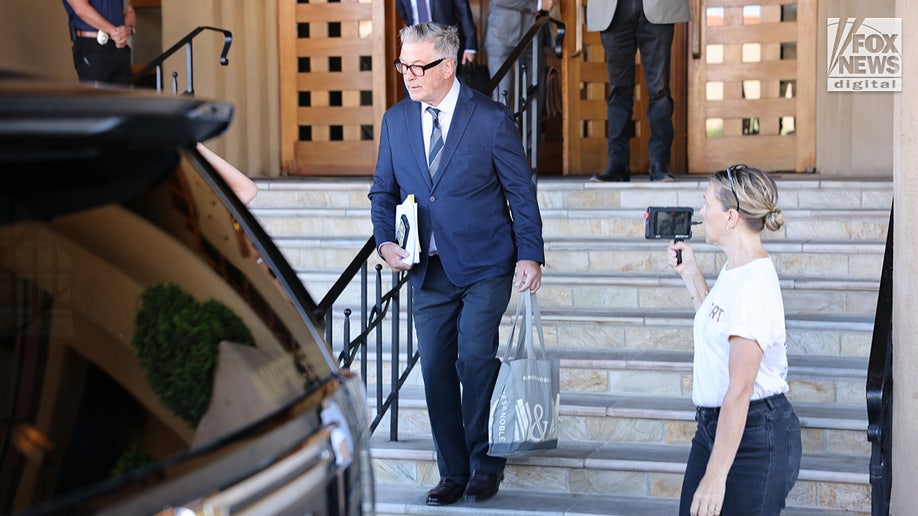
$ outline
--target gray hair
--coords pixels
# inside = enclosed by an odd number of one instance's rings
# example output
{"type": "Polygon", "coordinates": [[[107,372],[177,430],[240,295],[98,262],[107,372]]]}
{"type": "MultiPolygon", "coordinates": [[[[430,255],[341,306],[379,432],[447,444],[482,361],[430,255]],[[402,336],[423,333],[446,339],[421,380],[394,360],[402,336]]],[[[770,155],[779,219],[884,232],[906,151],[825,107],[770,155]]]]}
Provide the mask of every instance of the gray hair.
{"type": "Polygon", "coordinates": [[[773,179],[759,169],[741,164],[737,164],[718,172],[711,178],[711,182],[719,186],[717,193],[718,198],[725,209],[736,208],[740,216],[750,228],[756,231],[762,231],[765,227],[774,232],[784,225],[783,211],[777,206],[778,198],[777,188],[773,179]],[[730,180],[731,176],[733,180],[732,185],[730,180]]]}
{"type": "Polygon", "coordinates": [[[434,44],[434,48],[441,56],[455,60],[459,52],[460,44],[457,27],[446,25],[433,22],[428,22],[404,27],[399,34],[402,44],[408,43],[431,42],[434,44]]]}

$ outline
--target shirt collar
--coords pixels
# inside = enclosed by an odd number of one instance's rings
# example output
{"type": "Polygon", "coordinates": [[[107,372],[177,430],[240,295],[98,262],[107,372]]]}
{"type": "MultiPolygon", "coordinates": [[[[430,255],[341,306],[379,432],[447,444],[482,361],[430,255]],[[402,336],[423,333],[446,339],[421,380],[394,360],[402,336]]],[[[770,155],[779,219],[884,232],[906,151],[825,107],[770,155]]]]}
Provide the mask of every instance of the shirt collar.
{"type": "MultiPolygon", "coordinates": [[[[442,113],[444,112],[450,116],[454,113],[458,99],[460,87],[460,83],[457,78],[454,77],[453,85],[445,97],[438,105],[434,107],[442,113]]],[[[427,109],[431,105],[421,101],[421,112],[425,113],[427,109]]]]}

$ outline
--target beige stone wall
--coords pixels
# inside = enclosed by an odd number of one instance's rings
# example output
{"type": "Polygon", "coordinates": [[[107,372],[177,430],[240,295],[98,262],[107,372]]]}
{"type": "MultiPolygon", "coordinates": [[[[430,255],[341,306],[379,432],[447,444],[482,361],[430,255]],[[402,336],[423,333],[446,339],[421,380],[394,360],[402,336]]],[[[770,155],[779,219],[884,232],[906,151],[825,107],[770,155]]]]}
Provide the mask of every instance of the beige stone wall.
{"type": "MultiPolygon", "coordinates": [[[[894,154],[894,195],[895,213],[894,236],[894,285],[893,292],[894,386],[892,466],[893,470],[892,503],[890,514],[899,515],[914,514],[918,505],[918,492],[915,488],[915,472],[918,467],[918,434],[914,430],[918,425],[918,382],[915,375],[918,370],[918,345],[915,337],[918,333],[918,267],[918,256],[915,252],[914,221],[918,220],[918,147],[918,38],[910,37],[907,30],[903,30],[903,88],[901,93],[895,95],[894,154]]],[[[918,22],[918,2],[911,0],[899,0],[895,15],[901,17],[903,27],[914,27],[918,22]]]]}
{"type": "MultiPolygon", "coordinates": [[[[235,0],[162,0],[163,45],[168,47],[199,26],[212,26],[232,31],[233,41],[228,57],[229,66],[220,66],[218,59],[223,45],[223,35],[216,32],[202,33],[194,40],[194,88],[196,97],[230,101],[236,106],[232,124],[224,136],[205,144],[250,177],[267,177],[279,175],[279,118],[276,22],[276,1],[242,2],[235,0]]],[[[185,90],[184,51],[167,63],[165,75],[170,79],[172,70],[180,72],[179,91],[185,90]]]]}
{"type": "Polygon", "coordinates": [[[8,0],[3,0],[0,4],[0,63],[0,67],[28,72],[53,78],[77,80],[73,64],[66,11],[60,1],[8,0]]]}
{"type": "Polygon", "coordinates": [[[836,176],[869,175],[888,176],[892,173],[893,159],[893,93],[849,92],[828,92],[825,83],[827,63],[827,17],[895,17],[895,0],[879,0],[868,2],[861,0],[819,0],[818,8],[817,64],[816,69],[817,134],[816,157],[818,173],[836,176]]]}

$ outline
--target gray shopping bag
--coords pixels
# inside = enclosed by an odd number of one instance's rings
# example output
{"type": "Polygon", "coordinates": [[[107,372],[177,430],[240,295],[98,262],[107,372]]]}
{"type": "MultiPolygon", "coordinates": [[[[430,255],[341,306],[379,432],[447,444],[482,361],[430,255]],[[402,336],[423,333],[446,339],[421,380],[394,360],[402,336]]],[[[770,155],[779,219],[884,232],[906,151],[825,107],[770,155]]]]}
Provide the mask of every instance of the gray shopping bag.
{"type": "Polygon", "coordinates": [[[559,409],[560,401],[559,360],[546,358],[540,315],[536,298],[527,291],[521,293],[507,341],[507,348],[491,398],[489,417],[489,455],[506,457],[530,451],[556,448],[559,434],[559,409]],[[540,347],[537,351],[533,344],[532,327],[537,329],[540,347]],[[518,327],[519,333],[514,347],[514,338],[518,327]]]}

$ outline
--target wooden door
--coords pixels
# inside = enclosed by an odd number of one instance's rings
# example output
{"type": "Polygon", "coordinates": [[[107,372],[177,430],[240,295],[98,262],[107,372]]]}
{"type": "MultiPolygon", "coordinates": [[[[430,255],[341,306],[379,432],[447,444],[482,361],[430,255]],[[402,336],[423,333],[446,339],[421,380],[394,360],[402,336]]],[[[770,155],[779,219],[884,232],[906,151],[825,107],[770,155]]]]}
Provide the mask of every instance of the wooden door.
{"type": "MultiPolygon", "coordinates": [[[[602,43],[598,32],[587,32],[585,16],[587,0],[573,0],[562,3],[563,15],[567,30],[565,47],[567,53],[562,66],[565,88],[563,99],[563,159],[565,175],[584,175],[604,171],[608,161],[606,146],[606,100],[609,90],[602,43]]],[[[683,23],[675,26],[671,75],[671,90],[675,107],[673,119],[676,136],[671,151],[671,165],[674,172],[681,173],[685,171],[686,140],[685,136],[686,114],[686,32],[683,23]]],[[[646,116],[647,96],[644,76],[639,54],[635,54],[636,80],[630,144],[630,167],[633,175],[648,171],[650,161],[648,152],[649,126],[646,116]]]]}
{"type": "Polygon", "coordinates": [[[394,26],[394,4],[390,2],[370,2],[359,0],[314,0],[303,4],[295,0],[278,0],[278,26],[282,173],[294,175],[372,175],[378,148],[378,134],[383,113],[390,102],[387,92],[397,91],[391,81],[391,35],[386,34],[386,27],[394,26]]]}
{"type": "Polygon", "coordinates": [[[736,0],[694,0],[690,32],[688,154],[690,173],[708,173],[740,162],[769,171],[806,171],[815,166],[815,106],[816,0],[736,0]]]}

